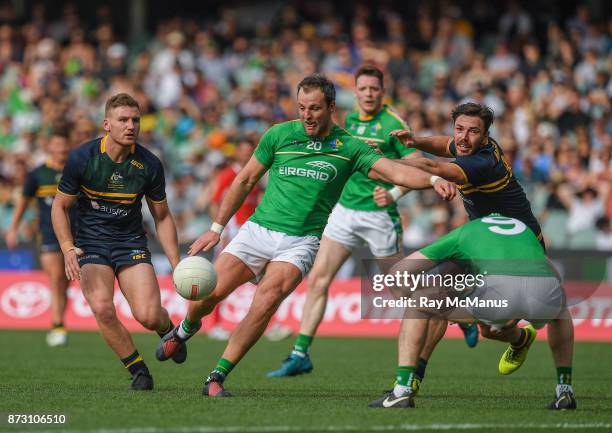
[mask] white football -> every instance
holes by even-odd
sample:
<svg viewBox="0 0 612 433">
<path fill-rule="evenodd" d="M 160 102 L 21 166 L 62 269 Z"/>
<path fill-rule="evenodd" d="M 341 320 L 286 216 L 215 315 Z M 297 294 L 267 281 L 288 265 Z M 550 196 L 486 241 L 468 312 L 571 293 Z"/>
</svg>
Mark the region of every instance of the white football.
<svg viewBox="0 0 612 433">
<path fill-rule="evenodd" d="M 197 256 L 190 256 L 181 260 L 174 270 L 173 275 L 173 279 L 177 293 L 186 299 L 194 301 L 203 299 L 213 291 L 216 285 L 217 277 L 213 264 L 205 258 Z"/>
</svg>

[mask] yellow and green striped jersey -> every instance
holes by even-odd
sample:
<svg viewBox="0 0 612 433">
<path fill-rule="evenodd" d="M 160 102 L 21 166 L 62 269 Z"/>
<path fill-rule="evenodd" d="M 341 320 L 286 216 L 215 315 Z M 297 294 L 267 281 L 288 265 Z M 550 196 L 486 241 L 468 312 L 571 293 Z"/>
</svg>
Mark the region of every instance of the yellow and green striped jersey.
<svg viewBox="0 0 612 433">
<path fill-rule="evenodd" d="M 76 235 L 77 240 L 84 239 L 102 241 L 122 241 L 144 236 L 145 232 L 142 221 L 141 202 L 143 195 L 155 202 L 161 202 L 166 199 L 164 170 L 161 161 L 152 153 L 139 144 L 133 145 L 129 156 L 121 163 L 114 162 L 106 152 L 106 136 L 85 143 L 71 153 L 65 166 L 58 189 L 59 193 L 77 197 L 77 217 L 78 225 Z"/>
<path fill-rule="evenodd" d="M 51 243 L 57 241 L 53 230 L 51 218 L 51 208 L 62 172 L 54 168 L 48 162 L 37 167 L 27 175 L 23 188 L 23 196 L 30 198 L 36 198 L 39 214 L 39 229 L 44 243 Z"/>
</svg>

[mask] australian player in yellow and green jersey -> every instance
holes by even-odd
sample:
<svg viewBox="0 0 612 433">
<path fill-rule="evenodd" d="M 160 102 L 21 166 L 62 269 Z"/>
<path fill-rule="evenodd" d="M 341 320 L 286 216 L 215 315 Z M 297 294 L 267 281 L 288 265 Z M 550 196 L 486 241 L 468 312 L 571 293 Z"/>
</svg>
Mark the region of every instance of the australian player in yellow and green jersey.
<svg viewBox="0 0 612 433">
<path fill-rule="evenodd" d="M 230 394 L 223 387 L 224 379 L 260 337 L 283 299 L 290 294 L 309 271 L 319 247 L 319 240 L 331 211 L 338 200 L 348 179 L 357 172 L 376 180 L 383 180 L 416 189 L 424 189 L 430 186 L 430 176 L 421 170 L 401 164 L 384 157 L 371 147 L 334 123 L 332 117 L 335 107 L 335 89 L 333 83 L 320 74 L 314 74 L 303 79 L 298 85 L 297 102 L 300 119 L 275 125 L 264 134 L 252 158 L 238 174 L 224 198 L 210 230 L 198 238 L 190 248 L 190 256 L 211 248 L 219 242 L 221 232 L 253 187 L 265 172 L 270 172 L 268 185 L 262 201 L 252 216 L 222 252 L 216 262 L 217 284 L 212 293 L 201 301 L 191 303 L 186 317 L 171 335 L 165 336 L 158 346 L 156 354 L 159 360 L 168 359 L 198 330 L 203 316 L 211 313 L 217 304 L 245 282 L 255 279 L 259 281 L 250 309 L 232 334 L 221 358 L 206 380 L 203 394 L 212 397 L 225 397 Z M 448 199 L 454 195 L 451 182 L 434 183 L 435 190 Z"/>
<path fill-rule="evenodd" d="M 393 268 L 392 272 L 417 274 L 428 271 L 440 263 L 451 260 L 463 268 L 461 276 L 466 282 L 471 275 L 470 292 L 465 296 L 461 296 L 451 288 L 448 296 L 441 301 L 461 299 L 466 305 L 458 312 L 445 306 L 428 314 L 447 314 L 451 311 L 463 320 L 470 316 L 478 320 L 484 335 L 511 344 L 500 360 L 499 369 L 502 374 L 509 374 L 517 370 L 525 361 L 529 348 L 536 336 L 536 328 L 540 328 L 550 321 L 565 314 L 566 308 L 564 291 L 558 278 L 537 238 L 531 229 L 522 221 L 497 214 L 492 214 L 483 218 L 476 219 L 452 231 L 431 244 L 412 254 Z M 404 321 L 398 344 L 398 367 L 394 389 L 371 403 L 371 407 L 414 407 L 414 393 L 412 383 L 429 324 L 431 318 L 422 316 Z M 554 359 L 558 380 L 555 400 L 546 407 L 550 409 L 576 409 L 576 404 L 571 386 L 572 346 L 565 346 L 562 356 Z M 517 325 L 519 319 L 524 319 L 532 323 L 521 330 Z M 418 288 L 412 297 L 420 305 L 420 293 L 425 293 Z"/>
<path fill-rule="evenodd" d="M 366 174 L 355 172 L 346 182 L 340 198 L 329 217 L 322 236 L 319 250 L 309 276 L 309 287 L 303 309 L 300 330 L 291 353 L 282 363 L 279 369 L 270 372 L 267 377 L 290 377 L 310 372 L 313 368 L 309 353 L 317 329 L 325 314 L 329 287 L 335 276 L 355 248 L 367 245 L 375 259 L 386 259 L 380 263 L 390 263 L 401 258 L 402 228 L 395 200 L 383 208 L 379 207 L 373 199 L 373 192 L 377 187 L 386 191 L 399 189 L 391 184 L 370 179 Z M 415 149 L 406 147 L 396 137 L 388 136 L 392 130 L 408 128 L 405 122 L 383 102 L 385 94 L 383 73 L 376 67 L 368 65 L 358 69 L 355 75 L 355 92 L 358 108 L 347 116 L 344 127 L 350 134 L 373 147 L 384 156 L 391 159 L 400 159 L 415 153 Z"/>
<path fill-rule="evenodd" d="M 166 200 L 164 173 L 161 161 L 148 150 L 136 142 L 140 124 L 140 111 L 138 103 L 129 94 L 121 93 L 110 97 L 106 104 L 104 124 L 105 136 L 85 143 L 71 153 L 65 166 L 52 209 L 53 226 L 63 252 L 67 276 L 71 279 L 80 279 L 82 290 L 94 314 L 103 337 L 121 360 L 132 376 L 131 390 L 149 390 L 153 388 L 153 379 L 142 357 L 138 352 L 128 331 L 117 318 L 113 302 L 115 279 L 128 302 L 134 318 L 147 329 L 156 330 L 161 337 L 174 328 L 167 311 L 162 307 L 158 283 L 151 261 L 141 215 L 141 199 L 145 198 L 155 222 L 158 239 L 173 269 L 180 259 L 175 225 Z M 72 236 L 67 211 L 76 201 L 77 223 L 76 236 Z M 186 354 L 184 346 L 173 359 L 177 363 L 185 362 Z"/>
<path fill-rule="evenodd" d="M 30 201 L 36 199 L 38 208 L 40 261 L 43 271 L 48 275 L 51 292 L 51 306 L 52 328 L 46 337 L 47 344 L 52 347 L 59 346 L 67 344 L 68 338 L 64 323 L 64 317 L 67 304 L 67 290 L 69 283 L 64 270 L 64 262 L 58 241 L 53 231 L 51 219 L 51 206 L 55 197 L 62 170 L 70 151 L 70 145 L 68 139 L 68 131 L 63 127 L 57 126 L 53 131 L 46 145 L 46 151 L 49 157 L 47 161 L 30 172 L 25 181 L 22 195 L 17 202 L 14 211 L 11 225 L 6 233 L 6 244 L 9 249 L 13 249 L 18 243 L 18 228 Z"/>
<path fill-rule="evenodd" d="M 456 106 L 451 115 L 454 125 L 454 136 L 414 137 L 411 130 L 395 131 L 391 134 L 408 146 L 423 150 L 434 155 L 455 159 L 450 162 L 436 161 L 425 158 L 414 159 L 414 165 L 435 174 L 451 179 L 457 183 L 467 213 L 470 219 L 480 218 L 494 212 L 520 220 L 527 225 L 544 245 L 540 226 L 531 209 L 530 204 L 523 189 L 516 179 L 504 156 L 502 148 L 489 134 L 489 128 L 493 121 L 493 113 L 488 107 L 470 102 Z"/>
</svg>

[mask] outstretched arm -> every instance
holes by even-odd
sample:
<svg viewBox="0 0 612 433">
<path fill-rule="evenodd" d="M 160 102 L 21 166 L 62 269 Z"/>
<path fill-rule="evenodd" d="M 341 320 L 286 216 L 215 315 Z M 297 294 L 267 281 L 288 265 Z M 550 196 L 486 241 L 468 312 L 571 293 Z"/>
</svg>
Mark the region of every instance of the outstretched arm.
<svg viewBox="0 0 612 433">
<path fill-rule="evenodd" d="M 373 198 L 378 207 L 386 207 L 400 199 L 404 195 L 408 193 L 411 189 L 400 186 L 394 185 L 394 187 L 388 190 L 380 186 L 376 186 L 373 192 Z M 413 160 L 420 157 L 423 154 L 419 151 L 415 151 L 405 156 L 401 160 Z"/>
<path fill-rule="evenodd" d="M 389 135 L 394 136 L 403 144 L 409 147 L 413 147 L 437 156 L 446 157 L 453 157 L 449 150 L 449 145 L 452 140 L 452 136 L 439 136 L 419 137 L 415 137 L 414 134 L 411 130 L 394 130 Z"/>
<path fill-rule="evenodd" d="M 400 160 L 397 162 L 407 165 L 418 168 L 433 175 L 439 176 L 460 185 L 466 184 L 468 181 L 464 172 L 457 164 L 441 161 L 437 161 L 423 157 L 418 158 L 414 158 L 407 160 Z"/>
<path fill-rule="evenodd" d="M 223 228 L 243 203 L 247 196 L 259 180 L 268 169 L 253 156 L 244 168 L 239 172 L 229 188 L 220 205 L 211 229 L 198 238 L 190 247 L 189 252 L 190 256 L 196 255 L 200 250 L 208 251 L 219 242 L 221 233 Z"/>
<path fill-rule="evenodd" d="M 381 158 L 373 164 L 368 173 L 368 177 L 375 180 L 379 180 L 412 189 L 425 189 L 433 186 L 437 193 L 442 196 L 445 200 L 450 200 L 454 198 L 456 194 L 456 185 L 444 179 L 435 177 L 429 173 L 417 168 L 402 163 L 408 161 L 398 161 L 385 158 Z"/>
</svg>

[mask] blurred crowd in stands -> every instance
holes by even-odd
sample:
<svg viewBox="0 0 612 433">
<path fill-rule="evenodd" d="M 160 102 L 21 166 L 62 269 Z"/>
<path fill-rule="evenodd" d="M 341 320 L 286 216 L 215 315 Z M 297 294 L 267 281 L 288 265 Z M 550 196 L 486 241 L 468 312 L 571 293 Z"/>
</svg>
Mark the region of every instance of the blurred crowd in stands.
<svg viewBox="0 0 612 433">
<path fill-rule="evenodd" d="M 27 170 L 44 161 L 48 133 L 58 121 L 71 124 L 71 142 L 78 144 L 100 135 L 104 101 L 112 94 L 126 91 L 138 99 L 142 113 L 140 143 L 155 151 L 165 162 L 169 203 L 177 221 L 181 242 L 193 240 L 210 225 L 209 206 L 216 175 L 233 157 L 237 143 L 246 138 L 255 141 L 272 124 L 296 117 L 295 90 L 298 80 L 315 71 L 326 73 L 337 85 L 338 123 L 354 108 L 353 73 L 363 63 L 373 63 L 384 70 L 388 101 L 419 135 L 453 134 L 449 111 L 458 103 L 473 100 L 490 106 L 497 116 L 490 132 L 501 145 L 542 223 L 549 247 L 612 250 L 612 138 L 611 98 L 612 94 L 612 17 L 595 15 L 586 6 L 577 4 L 572 14 L 563 18 L 552 10 L 546 15 L 532 13 L 525 1 L 495 2 L 477 0 L 462 8 L 449 1 L 425 2 L 410 12 L 358 2 L 343 6 L 333 2 L 242 2 L 197 16 L 158 20 L 154 33 L 136 38 L 118 32 L 114 13 L 107 7 L 98 7 L 93 20 L 85 21 L 74 4 L 66 4 L 60 12 L 48 10 L 42 2 L 18 20 L 9 1 L 0 6 L 0 233 L 5 231 Z M 407 248 L 423 245 L 467 220 L 459 199 L 448 206 L 428 192 L 411 192 L 401 200 Z M 33 211 L 19 234 L 25 242 L 36 235 Z"/>
</svg>

